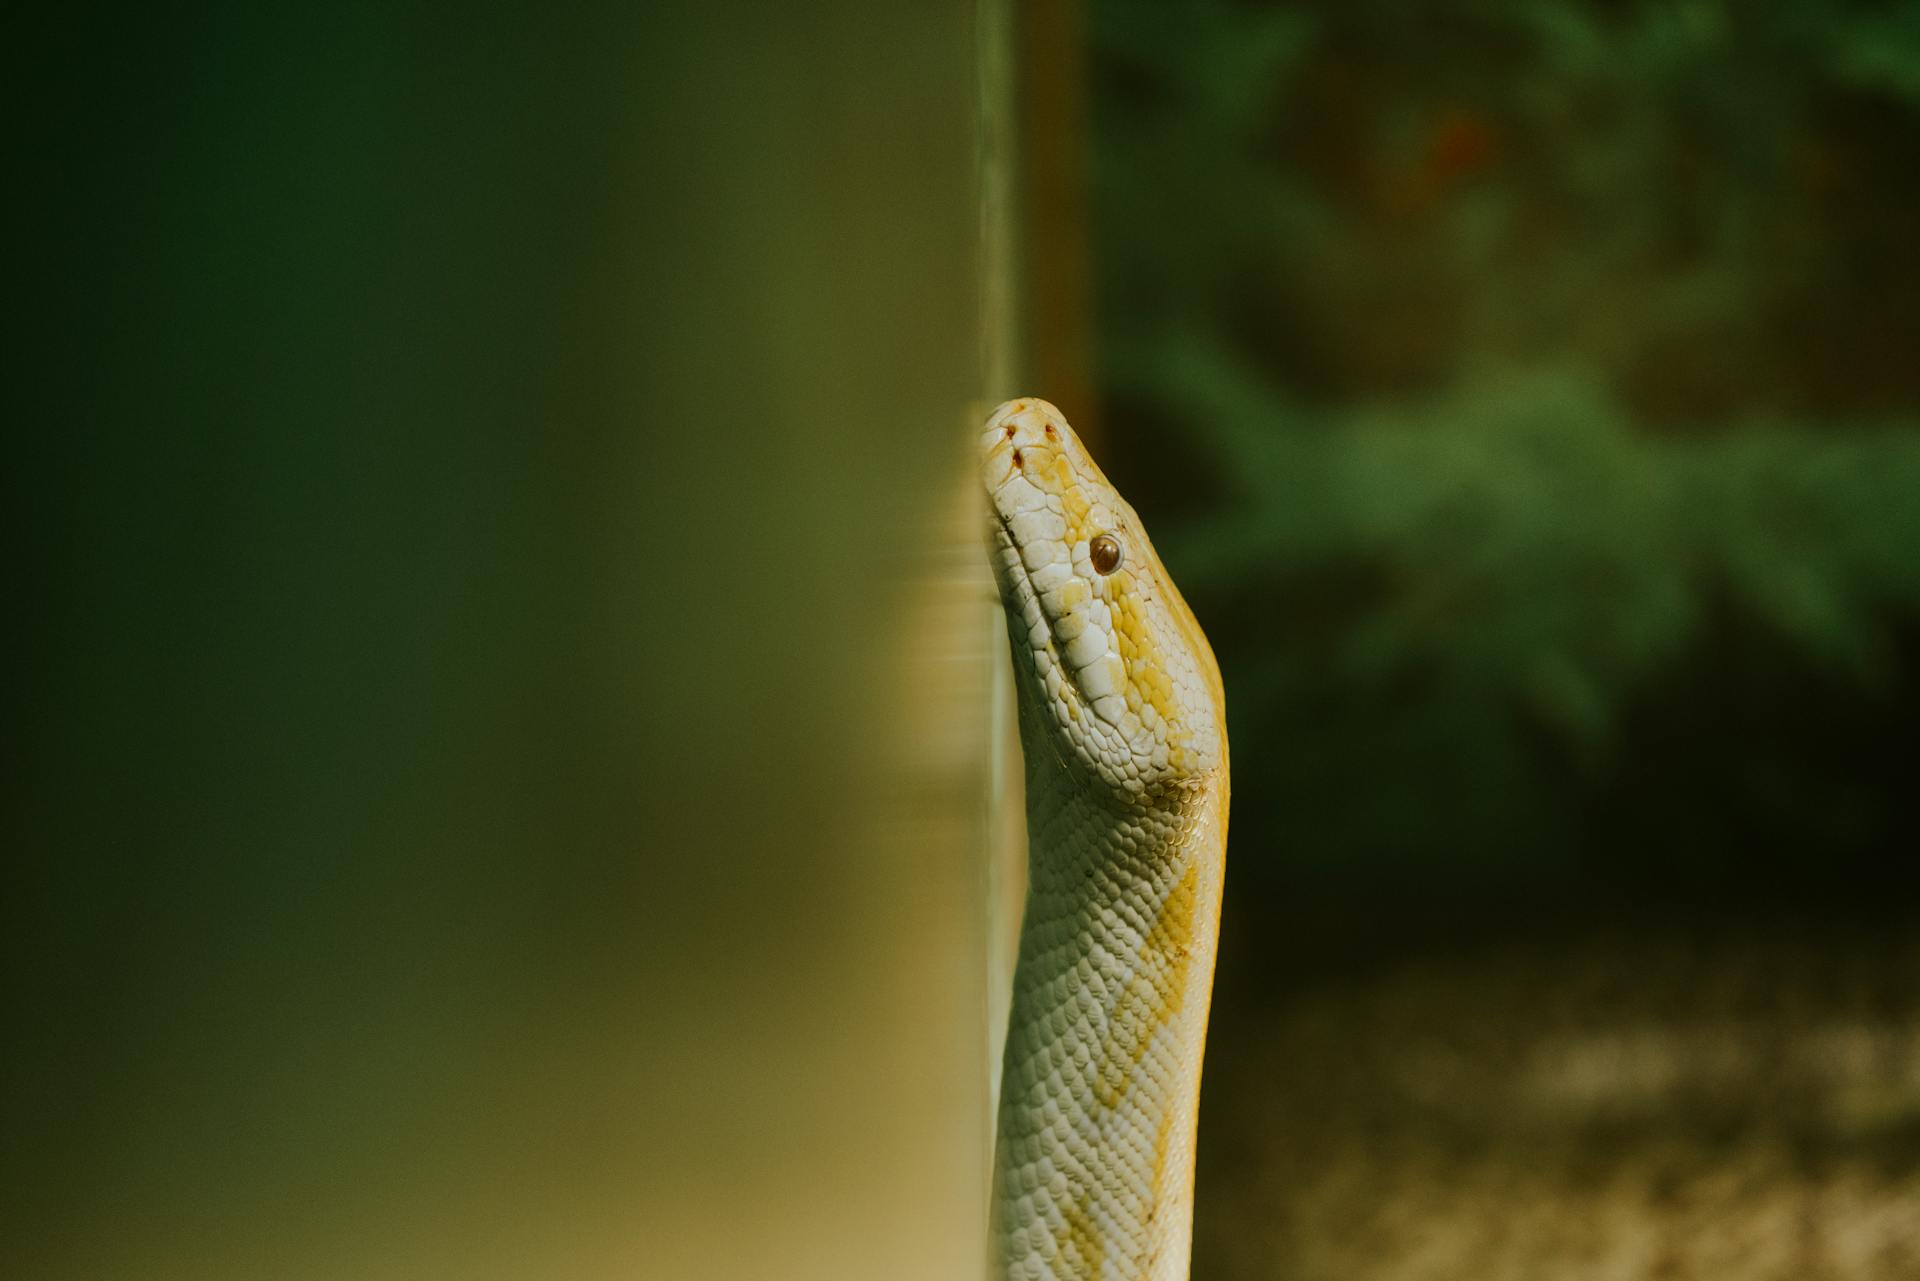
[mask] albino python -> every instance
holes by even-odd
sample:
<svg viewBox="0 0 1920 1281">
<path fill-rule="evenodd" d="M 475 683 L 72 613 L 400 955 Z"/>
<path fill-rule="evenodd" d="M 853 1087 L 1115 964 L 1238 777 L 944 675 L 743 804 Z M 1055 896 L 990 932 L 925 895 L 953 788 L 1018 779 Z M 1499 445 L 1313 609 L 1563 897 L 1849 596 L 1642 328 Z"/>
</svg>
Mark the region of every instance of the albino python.
<svg viewBox="0 0 1920 1281">
<path fill-rule="evenodd" d="M 1176 1281 L 1188 1275 L 1198 1097 L 1222 889 L 1229 786 L 1222 685 L 1210 647 L 1127 503 L 1118 495 L 1052 404 L 1019 398 L 992 411 L 980 443 L 995 572 L 1011 638 L 1025 769 L 1030 875 L 1004 1061 L 994 1165 L 993 1236 L 1002 1274 L 1020 1281 Z"/>
</svg>

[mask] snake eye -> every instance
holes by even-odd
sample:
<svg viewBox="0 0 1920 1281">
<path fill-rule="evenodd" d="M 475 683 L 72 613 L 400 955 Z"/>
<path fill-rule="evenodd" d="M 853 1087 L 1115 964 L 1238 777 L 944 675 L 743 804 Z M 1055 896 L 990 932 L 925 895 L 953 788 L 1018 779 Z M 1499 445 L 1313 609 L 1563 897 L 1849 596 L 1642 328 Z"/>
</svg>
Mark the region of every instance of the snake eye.
<svg viewBox="0 0 1920 1281">
<path fill-rule="evenodd" d="M 1094 569 L 1103 576 L 1113 573 L 1122 562 L 1122 549 L 1120 543 L 1110 535 L 1104 533 L 1095 536 L 1089 543 L 1089 554 Z"/>
</svg>

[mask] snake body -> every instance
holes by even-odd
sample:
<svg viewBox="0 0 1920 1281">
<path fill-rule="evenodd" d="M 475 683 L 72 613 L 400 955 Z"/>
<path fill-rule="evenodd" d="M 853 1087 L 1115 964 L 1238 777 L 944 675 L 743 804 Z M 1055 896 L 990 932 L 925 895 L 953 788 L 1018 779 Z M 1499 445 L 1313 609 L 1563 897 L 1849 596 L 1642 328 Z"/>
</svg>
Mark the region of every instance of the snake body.
<svg viewBox="0 0 1920 1281">
<path fill-rule="evenodd" d="M 994 1170 L 993 1235 L 1003 1276 L 1024 1281 L 1178 1281 L 1189 1273 L 1196 1114 L 1222 889 L 1229 786 L 1222 686 L 1212 651 L 1130 508 L 1103 475 L 1056 408 L 1042 400 L 1019 398 L 991 413 L 979 446 L 994 563 L 1013 653 L 1027 795 L 1029 879 L 1002 1076 Z"/>
</svg>

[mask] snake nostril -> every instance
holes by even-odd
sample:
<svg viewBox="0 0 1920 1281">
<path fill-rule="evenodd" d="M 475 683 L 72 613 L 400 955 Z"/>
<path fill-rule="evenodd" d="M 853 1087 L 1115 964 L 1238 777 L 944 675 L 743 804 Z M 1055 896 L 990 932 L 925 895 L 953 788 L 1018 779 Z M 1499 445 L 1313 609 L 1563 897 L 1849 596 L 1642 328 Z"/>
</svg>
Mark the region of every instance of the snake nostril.
<svg viewBox="0 0 1920 1281">
<path fill-rule="evenodd" d="M 1009 421 L 1004 428 L 1004 434 L 1008 439 L 1012 439 L 1016 434 L 1017 430 L 1016 425 Z"/>
<path fill-rule="evenodd" d="M 1017 448 L 1013 451 L 1012 458 L 1013 465 L 1016 469 L 1023 467 L 1023 460 L 1022 451 Z"/>
</svg>

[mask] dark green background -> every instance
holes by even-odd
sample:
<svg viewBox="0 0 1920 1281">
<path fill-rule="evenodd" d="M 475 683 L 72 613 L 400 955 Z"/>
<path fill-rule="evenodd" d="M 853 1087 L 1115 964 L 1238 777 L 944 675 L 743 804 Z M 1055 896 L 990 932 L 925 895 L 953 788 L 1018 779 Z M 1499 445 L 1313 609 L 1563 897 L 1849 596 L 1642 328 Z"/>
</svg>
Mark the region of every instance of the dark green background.
<svg viewBox="0 0 1920 1281">
<path fill-rule="evenodd" d="M 1093 4 L 1096 220 L 1105 415 L 1115 476 L 1155 516 L 1156 537 L 1207 624 L 1228 677 L 1238 778 L 1236 877 L 1303 876 L 1477 890 L 1537 879 L 1662 898 L 1883 901 L 1918 887 L 1920 834 L 1908 755 L 1920 691 L 1920 250 L 1920 23 L 1912 6 L 1521 3 L 1160 6 Z"/>
</svg>

